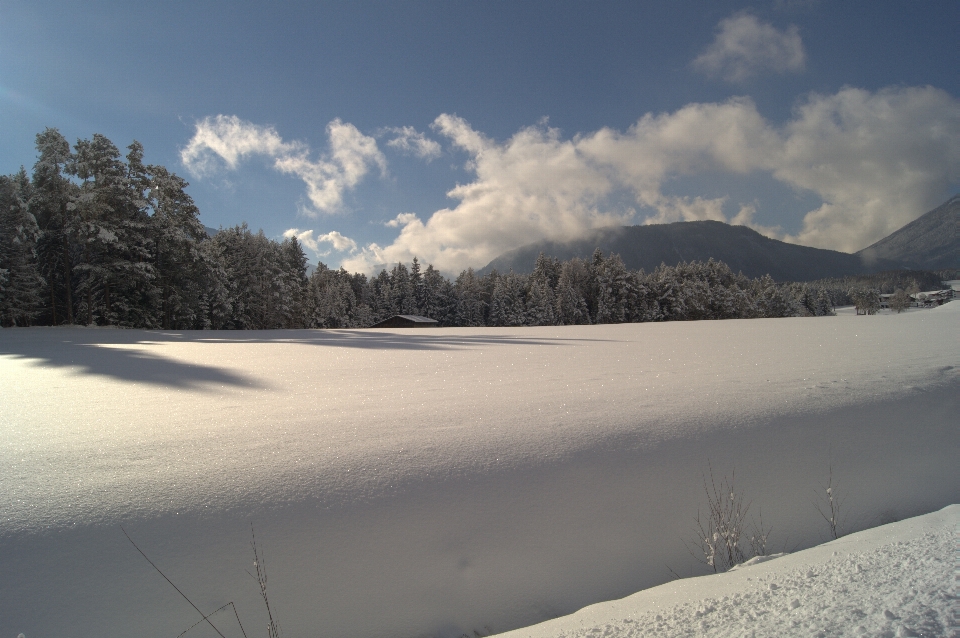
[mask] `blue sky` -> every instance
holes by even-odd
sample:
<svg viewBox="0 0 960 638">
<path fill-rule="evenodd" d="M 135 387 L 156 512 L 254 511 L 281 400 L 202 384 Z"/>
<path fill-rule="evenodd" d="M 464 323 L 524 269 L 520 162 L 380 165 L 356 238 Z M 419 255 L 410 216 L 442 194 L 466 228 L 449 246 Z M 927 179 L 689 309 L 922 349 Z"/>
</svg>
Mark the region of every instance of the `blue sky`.
<svg viewBox="0 0 960 638">
<path fill-rule="evenodd" d="M 187 178 L 205 224 L 215 227 L 246 223 L 274 238 L 297 233 L 313 259 L 362 271 L 417 255 L 451 275 L 468 266 L 480 267 L 505 250 L 539 239 L 567 239 L 604 224 L 716 219 L 750 225 L 770 236 L 815 246 L 855 252 L 898 228 L 960 191 L 960 57 L 956 33 L 960 11 L 957 1 L 929 2 L 544 2 L 83 3 L 4 0 L 0 5 L 0 172 L 34 164 L 34 135 L 55 126 L 71 141 L 102 132 L 122 148 L 135 138 L 145 145 L 147 161 L 165 165 Z"/>
</svg>

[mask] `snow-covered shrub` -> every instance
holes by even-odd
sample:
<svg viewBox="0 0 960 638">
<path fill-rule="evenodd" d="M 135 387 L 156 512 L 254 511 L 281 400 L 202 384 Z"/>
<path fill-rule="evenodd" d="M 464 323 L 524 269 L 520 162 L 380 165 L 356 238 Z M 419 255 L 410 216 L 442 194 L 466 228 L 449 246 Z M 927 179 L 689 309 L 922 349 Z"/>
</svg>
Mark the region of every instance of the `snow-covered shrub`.
<svg viewBox="0 0 960 638">
<path fill-rule="evenodd" d="M 747 528 L 751 503 L 744 500 L 743 492 L 738 492 L 735 486 L 735 471 L 728 478 L 724 477 L 718 485 L 711 466 L 709 470 L 709 483 L 706 475 L 702 478 L 708 505 L 705 517 L 699 510 L 696 520 L 698 537 L 696 542 L 689 545 L 692 554 L 715 572 L 723 572 L 755 556 L 765 555 L 770 530 L 764 528 L 761 516 L 751 522 L 749 532 Z"/>
</svg>

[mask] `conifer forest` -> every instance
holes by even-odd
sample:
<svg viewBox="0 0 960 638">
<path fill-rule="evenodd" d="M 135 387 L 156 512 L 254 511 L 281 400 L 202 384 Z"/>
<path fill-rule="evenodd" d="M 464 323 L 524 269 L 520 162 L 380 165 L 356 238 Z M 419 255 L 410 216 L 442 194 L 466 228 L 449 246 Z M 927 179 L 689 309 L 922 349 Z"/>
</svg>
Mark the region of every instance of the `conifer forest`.
<svg viewBox="0 0 960 638">
<path fill-rule="evenodd" d="M 31 171 L 0 177 L 0 322 L 4 327 L 69 324 L 182 330 L 195 329 L 362 328 L 396 314 L 416 314 L 436 319 L 440 326 L 485 326 L 560 325 L 766 317 L 831 315 L 833 306 L 879 290 L 849 290 L 846 286 L 775 282 L 768 276 L 752 280 L 715 261 L 662 265 L 650 273 L 629 270 L 615 253 L 562 262 L 541 254 L 532 274 L 463 271 L 452 281 L 430 265 L 396 263 L 373 277 L 319 265 L 311 271 L 301 243 L 294 237 L 278 242 L 241 224 L 209 235 L 199 219 L 199 210 L 186 190 L 187 182 L 164 167 L 143 163 L 144 148 L 135 140 L 124 155 L 107 137 L 98 134 L 70 145 L 57 129 L 49 128 L 36 136 L 37 157 Z"/>
</svg>

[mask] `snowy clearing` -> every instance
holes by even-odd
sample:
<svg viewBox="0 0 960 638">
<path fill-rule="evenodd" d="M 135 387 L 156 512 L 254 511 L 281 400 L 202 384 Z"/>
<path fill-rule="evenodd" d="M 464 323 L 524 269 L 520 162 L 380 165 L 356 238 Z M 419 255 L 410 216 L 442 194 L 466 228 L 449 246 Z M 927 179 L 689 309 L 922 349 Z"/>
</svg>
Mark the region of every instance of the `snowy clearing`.
<svg viewBox="0 0 960 638">
<path fill-rule="evenodd" d="M 738 485 L 772 528 L 772 551 L 804 549 L 828 539 L 826 526 L 813 507 L 832 465 L 834 482 L 848 504 L 846 528 L 853 531 L 960 503 L 957 413 L 960 403 L 960 303 L 909 314 L 536 328 L 229 332 L 173 332 L 70 328 L 0 330 L 0 631 L 15 636 L 177 636 L 200 617 L 133 549 L 118 528 L 122 525 L 152 559 L 206 614 L 232 600 L 249 635 L 267 622 L 250 570 L 249 526 L 252 521 L 266 554 L 271 602 L 287 636 L 450 636 L 507 631 L 672 580 L 668 567 L 684 576 L 704 573 L 687 551 L 709 462 L 719 478 L 735 470 Z M 739 578 L 797 560 L 793 555 L 726 575 Z M 226 637 L 241 635 L 235 619 L 222 611 L 214 620 Z M 202 624 L 186 636 L 214 636 Z"/>
</svg>

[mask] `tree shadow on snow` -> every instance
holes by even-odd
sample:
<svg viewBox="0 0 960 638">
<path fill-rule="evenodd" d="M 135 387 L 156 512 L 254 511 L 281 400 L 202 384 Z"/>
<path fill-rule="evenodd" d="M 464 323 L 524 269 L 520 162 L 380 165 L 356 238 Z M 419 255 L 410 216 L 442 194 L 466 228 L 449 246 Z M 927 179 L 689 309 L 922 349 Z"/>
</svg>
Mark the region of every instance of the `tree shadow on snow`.
<svg viewBox="0 0 960 638">
<path fill-rule="evenodd" d="M 466 334 L 444 330 L 419 331 L 415 330 L 261 330 L 239 331 L 162 331 L 67 327 L 48 328 L 16 328 L 0 331 L 0 355 L 35 360 L 37 366 L 73 368 L 80 374 L 99 375 L 124 381 L 198 390 L 212 389 L 218 386 L 263 387 L 265 383 L 213 365 L 187 363 L 163 356 L 163 343 L 225 344 L 289 344 L 341 348 L 359 348 L 375 350 L 458 350 L 490 345 L 507 346 L 531 345 L 574 346 L 581 342 L 608 341 L 604 339 L 565 338 L 561 336 L 522 337 L 517 334 Z"/>
<path fill-rule="evenodd" d="M 508 346 L 523 345 L 574 345 L 578 342 L 602 342 L 611 340 L 555 337 L 522 337 L 515 334 L 461 334 L 443 329 L 411 329 L 394 331 L 362 329 L 338 329 L 306 330 L 216 331 L 181 333 L 198 342 L 249 343 L 285 343 L 317 346 L 374 349 L 429 350 L 455 350 L 490 345 Z"/>
<path fill-rule="evenodd" d="M 198 390 L 211 389 L 220 386 L 245 387 L 262 387 L 263 383 L 215 366 L 187 363 L 165 357 L 156 349 L 137 348 L 137 344 L 154 346 L 166 342 L 190 340 L 175 334 L 146 331 L 78 328 L 5 329 L 0 335 L 0 354 L 17 358 L 35 360 L 38 367 L 75 368 L 78 374 L 98 375 L 124 381 Z"/>
</svg>

